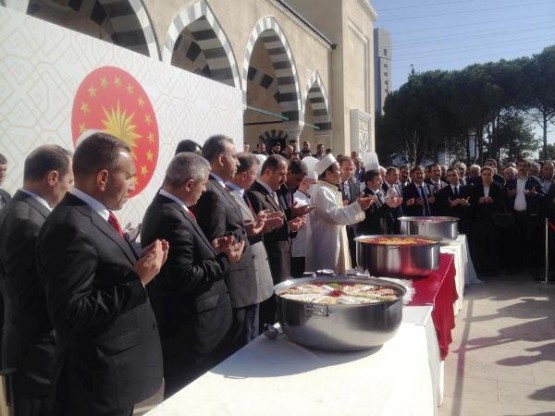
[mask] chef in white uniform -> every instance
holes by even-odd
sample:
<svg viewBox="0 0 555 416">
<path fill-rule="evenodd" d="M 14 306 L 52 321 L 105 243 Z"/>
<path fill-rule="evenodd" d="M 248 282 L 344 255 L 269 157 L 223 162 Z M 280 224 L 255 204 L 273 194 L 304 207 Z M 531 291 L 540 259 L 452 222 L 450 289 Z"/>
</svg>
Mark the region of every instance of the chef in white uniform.
<svg viewBox="0 0 555 416">
<path fill-rule="evenodd" d="M 306 271 L 314 271 L 322 269 L 331 269 L 337 274 L 342 274 L 351 267 L 346 230 L 345 226 L 361 222 L 365 217 L 365 210 L 374 202 L 373 198 L 362 195 L 357 201 L 347 206 L 343 206 L 342 196 L 338 189 L 341 178 L 341 172 L 339 164 L 332 155 L 328 154 L 315 165 L 314 170 L 318 176 L 318 182 L 310 187 L 310 204 L 313 209 L 310 214 L 310 218 L 307 230 L 306 243 Z"/>
</svg>

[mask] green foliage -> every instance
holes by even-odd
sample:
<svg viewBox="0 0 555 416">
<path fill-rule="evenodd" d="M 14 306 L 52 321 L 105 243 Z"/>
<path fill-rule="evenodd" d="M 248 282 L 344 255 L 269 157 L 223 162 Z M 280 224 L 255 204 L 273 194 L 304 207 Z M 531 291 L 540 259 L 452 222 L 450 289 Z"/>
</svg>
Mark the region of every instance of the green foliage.
<svg viewBox="0 0 555 416">
<path fill-rule="evenodd" d="M 555 119 L 555 45 L 530 58 L 521 58 L 510 61 L 471 65 L 459 71 L 431 71 L 420 73 L 412 71 L 407 82 L 387 97 L 384 106 L 384 116 L 376 115 L 376 144 L 380 158 L 385 160 L 397 156 L 409 162 L 420 163 L 424 160 L 436 160 L 440 153 L 447 152 L 455 158 L 468 161 L 481 160 L 486 156 L 497 158 L 527 155 L 537 150 L 538 143 L 533 134 L 530 120 L 539 122 L 544 130 L 544 146 L 547 145 L 548 124 Z M 478 154 L 472 157 L 469 137 L 474 134 L 478 142 Z"/>
</svg>

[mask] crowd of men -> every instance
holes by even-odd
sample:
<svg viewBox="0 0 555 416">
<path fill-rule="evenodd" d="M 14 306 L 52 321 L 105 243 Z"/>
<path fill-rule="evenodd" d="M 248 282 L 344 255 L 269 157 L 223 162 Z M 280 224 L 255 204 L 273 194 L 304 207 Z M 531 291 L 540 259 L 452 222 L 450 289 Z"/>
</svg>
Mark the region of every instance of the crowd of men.
<svg viewBox="0 0 555 416">
<path fill-rule="evenodd" d="M 118 139 L 98 131 L 81 138 L 74 153 L 53 144 L 36 148 L 25 160 L 23 186 L 12 196 L 0 191 L 0 278 L 4 310 L 2 369 L 9 369 L 16 415 L 131 415 L 135 404 L 155 394 L 164 380 L 164 394 L 167 398 L 259 335 L 264 324 L 277 320 L 273 286 L 286 279 L 325 268 L 342 275 L 356 265 L 354 236 L 399 233 L 399 216 L 445 215 L 460 218 L 459 229 L 469 236 L 472 255 L 480 272 L 495 272 L 501 265 L 511 272 L 529 264 L 541 267 L 541 226 L 544 216 L 553 217 L 555 192 L 553 162 L 545 162 L 536 178 L 523 158 L 499 174 L 494 160 L 488 160 L 483 167 L 458 163 L 448 169 L 439 165 L 391 167 L 365 170 L 358 155 L 335 157 L 320 144 L 313 154 L 308 140 L 298 153 L 294 140 L 283 148 L 275 143 L 268 154 L 262 142 L 253 153 L 248 146 L 239 154 L 232 139 L 221 134 L 208 138 L 202 147 L 190 140 L 180 142 L 163 180 L 143 218 L 139 239 L 133 243 L 122 230 L 114 213 L 123 207 L 134 188 L 136 172 L 130 147 Z M 0 178 L 4 178 L 7 162 L 0 154 Z"/>
</svg>

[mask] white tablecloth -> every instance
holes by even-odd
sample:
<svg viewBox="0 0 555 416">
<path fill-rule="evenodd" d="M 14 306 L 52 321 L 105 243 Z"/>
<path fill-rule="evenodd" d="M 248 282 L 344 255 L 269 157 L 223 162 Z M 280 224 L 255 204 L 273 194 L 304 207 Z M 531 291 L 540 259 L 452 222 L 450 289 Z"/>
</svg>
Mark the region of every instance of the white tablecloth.
<svg viewBox="0 0 555 416">
<path fill-rule="evenodd" d="M 437 336 L 433 320 L 431 314 L 434 306 L 409 306 L 404 308 L 403 313 L 403 322 L 415 324 L 421 326 L 425 329 L 427 344 L 428 361 L 430 368 L 430 373 L 432 382 L 432 386 L 434 394 L 434 403 L 437 415 L 437 407 L 441 405 L 443 400 L 444 384 L 444 361 L 441 360 Z"/>
<path fill-rule="evenodd" d="M 469 254 L 467 238 L 465 234 L 459 234 L 456 240 L 452 240 L 442 245 L 439 252 L 445 253 L 454 254 L 456 273 L 455 279 L 458 298 L 454 305 L 454 310 L 456 315 L 461 308 L 462 310 L 464 291 L 464 286 L 481 282 L 478 278 L 472 261 Z"/>
<path fill-rule="evenodd" d="M 179 415 L 214 416 L 247 416 L 252 415 L 277 416 L 292 415 L 315 416 L 350 415 L 354 414 L 388 416 L 430 416 L 436 412 L 430 367 L 426 327 L 418 324 L 403 322 L 394 338 L 376 350 L 348 353 L 333 353 L 307 349 L 291 342 L 283 334 L 274 341 L 261 336 L 188 386 L 149 412 L 148 416 L 175 416 Z"/>
</svg>

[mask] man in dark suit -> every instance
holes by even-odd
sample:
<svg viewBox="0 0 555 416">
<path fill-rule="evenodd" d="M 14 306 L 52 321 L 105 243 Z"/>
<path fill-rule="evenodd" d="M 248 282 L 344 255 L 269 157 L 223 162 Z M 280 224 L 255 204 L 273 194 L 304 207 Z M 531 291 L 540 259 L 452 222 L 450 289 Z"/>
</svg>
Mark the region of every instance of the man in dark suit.
<svg viewBox="0 0 555 416">
<path fill-rule="evenodd" d="M 385 180 L 383 181 L 382 188 L 385 196 L 391 198 L 402 198 L 402 192 L 401 185 L 397 182 L 399 182 L 399 169 L 393 166 L 389 166 L 386 170 Z M 400 233 L 400 223 L 396 220 L 403 215 L 402 204 L 399 204 L 393 211 L 394 222 L 394 226 L 393 233 Z"/>
<path fill-rule="evenodd" d="M 403 188 L 403 211 L 406 216 L 431 216 L 431 205 L 436 201 L 431 186 L 423 181 L 424 175 L 424 171 L 421 166 L 415 166 L 410 170 L 411 182 Z"/>
<path fill-rule="evenodd" d="M 168 243 L 157 240 L 144 250 L 139 259 L 121 231 L 113 210 L 120 210 L 134 188 L 136 172 L 130 148 L 123 142 L 105 133 L 93 132 L 82 139 L 74 154 L 73 163 L 75 186 L 54 209 L 45 222 L 39 234 L 37 244 L 37 268 L 46 290 L 48 310 L 56 332 L 56 371 L 58 379 L 55 397 L 55 415 L 130 415 L 135 404 L 153 395 L 162 384 L 162 356 L 156 321 L 144 286 L 158 273 L 167 256 Z"/>
<path fill-rule="evenodd" d="M 253 184 L 248 192 L 248 196 L 254 210 L 257 214 L 265 210 L 272 213 L 281 213 L 285 219 L 285 213 L 278 200 L 276 192 L 285 181 L 289 162 L 281 155 L 270 155 L 261 167 L 261 173 L 259 177 Z M 274 285 L 290 277 L 291 247 L 290 233 L 295 232 L 306 223 L 306 219 L 302 217 L 297 217 L 288 221 L 284 221 L 283 225 L 273 230 L 266 232 L 263 237 L 268 257 Z M 275 299 L 272 297 L 260 304 L 260 323 L 273 323 L 275 319 Z"/>
<path fill-rule="evenodd" d="M 142 244 L 147 245 L 159 238 L 166 240 L 171 247 L 167 262 L 163 266 L 158 277 L 147 286 L 160 329 L 164 362 L 165 398 L 171 395 L 222 360 L 229 345 L 229 334 L 232 324 L 232 309 L 228 289 L 223 279 L 232 262 L 238 262 L 244 247 L 244 242 L 231 244 L 231 237 L 216 238 L 212 243 L 207 239 L 189 208 L 195 204 L 206 188 L 210 167 L 207 161 L 199 155 L 192 153 L 180 153 L 174 157 L 167 170 L 163 186 L 147 210 L 143 222 L 141 237 Z"/>
<path fill-rule="evenodd" d="M 288 163 L 288 168 L 285 182 L 280 187 L 276 192 L 279 203 L 285 213 L 287 220 L 290 220 L 296 217 L 301 216 L 307 213 L 307 207 L 303 206 L 297 207 L 294 201 L 293 196 L 297 189 L 300 183 L 307 174 L 307 166 L 300 160 L 290 160 Z"/>
<path fill-rule="evenodd" d="M 253 255 L 247 236 L 242 214 L 239 206 L 226 187 L 225 183 L 233 179 L 238 167 L 237 153 L 232 139 L 222 135 L 217 135 L 209 138 L 203 145 L 203 156 L 210 164 L 211 170 L 206 190 L 199 199 L 194 209 L 198 223 L 209 241 L 225 235 L 232 235 L 236 241 L 245 243 L 244 252 L 239 261 L 231 265 L 227 271 L 225 278 L 230 294 L 233 310 L 235 339 L 231 348 L 235 349 L 241 347 L 258 335 L 257 296 L 257 289 Z"/>
<path fill-rule="evenodd" d="M 446 172 L 446 178 L 449 185 L 443 188 L 436 193 L 436 199 L 437 215 L 448 216 L 459 218 L 458 227 L 460 233 L 469 234 L 471 230 L 471 207 L 470 202 L 471 192 L 470 185 L 465 186 L 461 186 L 458 174 L 458 170 L 454 168 L 448 168 Z"/>
<path fill-rule="evenodd" d="M 538 274 L 543 262 L 542 239 L 538 237 L 542 234 L 542 218 L 545 194 L 539 180 L 529 174 L 529 161 L 520 157 L 517 161 L 518 176 L 506 182 L 505 188 L 508 199 L 508 206 L 511 210 L 515 219 L 514 230 L 515 240 L 508 257 L 515 262 L 516 270 L 526 267 L 534 274 Z"/>
<path fill-rule="evenodd" d="M 393 214 L 394 210 L 402 203 L 402 198 L 398 197 L 386 197 L 382 189 L 382 179 L 379 170 L 369 170 L 364 173 L 364 178 L 366 186 L 363 192 L 365 196 L 373 196 L 373 202 L 365 211 L 365 219 L 355 225 L 357 234 L 358 235 L 392 234 L 395 230 L 395 218 Z"/>
<path fill-rule="evenodd" d="M 52 324 L 48 318 L 45 293 L 40 281 L 34 262 L 36 241 L 40 229 L 50 211 L 63 197 L 73 184 L 73 177 L 70 152 L 58 146 L 52 145 L 44 145 L 34 150 L 25 160 L 23 188 L 17 191 L 13 199 L 0 214 L 0 276 L 2 276 L 2 292 L 5 303 L 5 324 L 2 342 L 2 360 L 4 368 L 14 368 L 16 372 L 13 377 L 14 407 L 14 415 L 19 416 L 48 415 L 51 410 L 51 382 L 54 357 L 54 337 Z"/>
<path fill-rule="evenodd" d="M 344 206 L 349 205 L 356 202 L 361 192 L 360 186 L 358 182 L 354 177 L 356 169 L 355 163 L 351 157 L 343 156 L 338 158 L 338 162 L 342 173 L 341 176 L 341 182 L 339 185 L 339 190 L 341 193 Z M 347 225 L 346 228 L 352 267 L 356 267 L 356 244 L 354 240 L 355 234 L 355 225 Z"/>
<path fill-rule="evenodd" d="M 1 186 L 5 179 L 7 171 L 7 158 L 2 154 L 0 154 L 0 186 Z M 11 195 L 6 191 L 2 189 L 0 189 L 0 210 L 4 207 L 9 203 L 11 199 Z"/>
<path fill-rule="evenodd" d="M 247 153 L 243 153 L 238 155 L 239 164 L 237 173 L 232 180 L 225 185 L 230 188 L 230 193 L 240 207 L 243 218 L 246 224 L 253 224 L 247 227 L 249 241 L 253 255 L 257 286 L 256 306 L 254 312 L 256 319 L 256 327 L 251 329 L 251 336 L 257 336 L 259 332 L 259 304 L 272 296 L 273 292 L 273 282 L 269 264 L 268 255 L 263 242 L 263 234 L 283 225 L 284 219 L 281 212 L 268 213 L 262 212 L 255 214 L 252 204 L 248 198 L 246 190 L 250 188 L 256 179 L 258 169 L 260 164 L 257 158 L 253 155 Z"/>
</svg>

